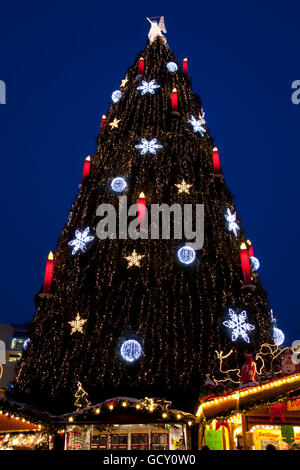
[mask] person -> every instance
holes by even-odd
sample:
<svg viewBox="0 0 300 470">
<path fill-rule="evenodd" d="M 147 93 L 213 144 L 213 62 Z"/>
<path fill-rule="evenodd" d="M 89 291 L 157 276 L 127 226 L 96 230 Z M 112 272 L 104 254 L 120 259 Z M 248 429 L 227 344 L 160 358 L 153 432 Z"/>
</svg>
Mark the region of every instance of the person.
<svg viewBox="0 0 300 470">
<path fill-rule="evenodd" d="M 276 451 L 276 447 L 274 445 L 270 444 L 267 445 L 265 450 L 271 452 Z"/>
<path fill-rule="evenodd" d="M 203 451 L 209 451 L 210 450 L 209 446 L 205 445 L 203 445 L 201 449 Z"/>
</svg>

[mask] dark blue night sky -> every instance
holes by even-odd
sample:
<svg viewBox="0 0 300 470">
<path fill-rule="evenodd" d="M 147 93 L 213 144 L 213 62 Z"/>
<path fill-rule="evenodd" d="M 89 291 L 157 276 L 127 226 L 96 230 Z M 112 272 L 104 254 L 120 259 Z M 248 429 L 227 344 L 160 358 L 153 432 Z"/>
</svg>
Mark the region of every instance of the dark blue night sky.
<svg viewBox="0 0 300 470">
<path fill-rule="evenodd" d="M 261 265 L 260 275 L 281 328 L 286 332 L 288 346 L 293 339 L 300 339 L 300 233 L 299 210 L 300 146 L 299 142 L 300 106 L 291 102 L 291 83 L 300 78 L 299 44 L 300 28 L 300 1 L 268 1 L 154 2 L 48 1 L 29 1 L 1 2 L 1 46 L 0 79 L 5 81 L 7 88 L 7 104 L 0 106 L 0 147 L 2 167 L 1 196 L 1 323 L 30 321 L 34 312 L 33 296 L 42 284 L 46 259 L 50 249 L 55 250 L 57 238 L 68 216 L 68 210 L 77 192 L 85 156 L 94 153 L 101 115 L 109 106 L 111 93 L 115 90 L 139 51 L 145 47 L 149 26 L 145 16 L 165 15 L 168 43 L 180 62 L 187 55 L 193 90 L 201 96 L 210 130 L 219 149 L 226 182 L 236 198 L 236 206 Z"/>
</svg>

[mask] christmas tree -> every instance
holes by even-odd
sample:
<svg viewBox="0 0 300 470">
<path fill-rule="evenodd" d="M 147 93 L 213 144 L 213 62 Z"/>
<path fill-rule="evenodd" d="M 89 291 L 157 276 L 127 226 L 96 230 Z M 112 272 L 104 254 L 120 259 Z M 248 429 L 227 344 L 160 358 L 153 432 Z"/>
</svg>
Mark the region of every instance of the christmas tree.
<svg viewBox="0 0 300 470">
<path fill-rule="evenodd" d="M 159 397 L 173 400 L 180 408 L 194 411 L 200 387 L 208 373 L 214 376 L 217 369 L 217 352 L 233 352 L 230 357 L 230 367 L 241 367 L 244 361 L 243 352 L 254 353 L 264 343 L 272 343 L 272 328 L 266 294 L 255 271 L 257 264 L 249 245 L 241 245 L 246 239 L 232 196 L 221 175 L 217 151 L 210 136 L 200 98 L 192 90 L 185 60 L 183 71 L 159 30 L 152 34 L 146 47 L 137 57 L 117 91 L 113 93 L 111 106 L 102 123 L 97 141 L 98 147 L 91 162 L 87 159 L 81 188 L 70 211 L 70 216 L 59 238 L 52 263 L 46 275 L 44 289 L 36 297 L 36 312 L 30 332 L 30 342 L 20 364 L 13 389 L 15 397 L 45 409 L 60 411 L 72 410 L 78 381 L 94 404 L 114 396 L 143 397 Z M 145 206 L 150 210 L 152 204 L 192 204 L 194 216 L 196 204 L 204 204 L 204 246 L 200 249 L 189 248 L 185 236 L 180 239 L 142 238 L 151 228 L 144 225 Z M 99 239 L 97 227 L 101 218 L 98 206 L 105 203 L 118 208 L 120 196 L 126 196 L 128 206 L 138 203 L 140 239 L 124 238 L 124 228 L 118 220 L 116 233 L 105 239 Z M 250 274 L 246 271 L 250 256 L 252 261 Z"/>
</svg>

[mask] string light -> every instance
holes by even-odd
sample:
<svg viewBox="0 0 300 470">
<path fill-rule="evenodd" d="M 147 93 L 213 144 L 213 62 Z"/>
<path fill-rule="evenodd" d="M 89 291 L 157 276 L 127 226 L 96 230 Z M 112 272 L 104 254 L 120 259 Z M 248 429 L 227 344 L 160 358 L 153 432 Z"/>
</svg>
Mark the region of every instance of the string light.
<svg viewBox="0 0 300 470">
<path fill-rule="evenodd" d="M 227 400 L 232 399 L 238 400 L 242 397 L 245 397 L 252 394 L 258 393 L 267 388 L 267 389 L 274 388 L 278 387 L 287 383 L 292 383 L 296 381 L 300 381 L 300 374 L 295 374 L 292 376 L 286 377 L 279 380 L 275 380 L 270 382 L 266 384 L 258 385 L 250 387 L 247 387 L 241 390 L 235 390 L 234 392 L 227 395 Z M 200 411 L 204 408 L 212 407 L 218 403 L 225 400 L 225 397 L 220 397 L 217 399 L 211 399 L 204 402 L 198 408 L 196 416 L 199 417 L 200 415 Z"/>
</svg>

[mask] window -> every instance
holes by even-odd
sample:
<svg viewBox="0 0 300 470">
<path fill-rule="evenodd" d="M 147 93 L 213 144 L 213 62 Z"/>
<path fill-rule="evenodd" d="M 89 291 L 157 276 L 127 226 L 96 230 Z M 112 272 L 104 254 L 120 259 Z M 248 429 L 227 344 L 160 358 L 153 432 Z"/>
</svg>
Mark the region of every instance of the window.
<svg viewBox="0 0 300 470">
<path fill-rule="evenodd" d="M 23 350 L 23 346 L 25 341 L 25 338 L 12 338 L 11 347 L 12 350 Z"/>
<path fill-rule="evenodd" d="M 91 449 L 96 450 L 103 449 L 107 449 L 107 434 L 99 434 L 97 435 L 93 435 L 91 441 Z"/>
<path fill-rule="evenodd" d="M 132 433 L 131 436 L 131 449 L 134 450 L 147 450 L 149 449 L 148 440 L 148 434 L 146 433 Z"/>
<path fill-rule="evenodd" d="M 111 449 L 119 450 L 126 449 L 127 449 L 127 445 L 128 435 L 126 434 L 111 434 Z"/>
<path fill-rule="evenodd" d="M 9 356 L 8 361 L 11 362 L 16 362 L 20 360 L 21 358 L 21 354 L 9 354 Z"/>
<path fill-rule="evenodd" d="M 165 433 L 152 433 L 151 436 L 151 450 L 168 450 L 169 448 L 169 434 Z"/>
</svg>

